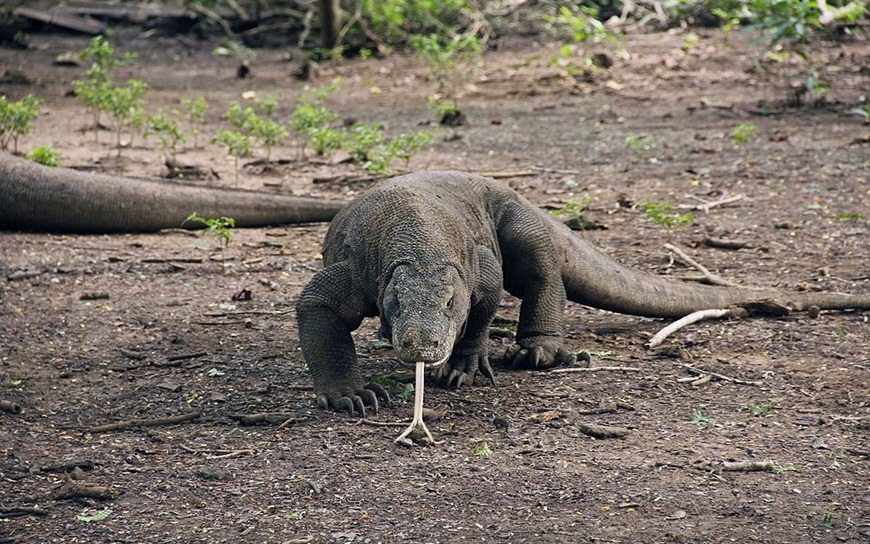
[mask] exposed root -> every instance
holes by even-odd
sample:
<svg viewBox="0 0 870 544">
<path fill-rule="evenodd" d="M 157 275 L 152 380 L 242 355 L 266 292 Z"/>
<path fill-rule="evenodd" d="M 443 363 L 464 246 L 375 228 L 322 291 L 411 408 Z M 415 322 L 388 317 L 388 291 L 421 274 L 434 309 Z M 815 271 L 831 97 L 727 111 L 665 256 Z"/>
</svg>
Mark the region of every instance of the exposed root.
<svg viewBox="0 0 870 544">
<path fill-rule="evenodd" d="M 147 427 L 169 425 L 192 420 L 201 416 L 201 412 L 196 412 L 192 413 L 162 418 L 131 420 L 118 422 L 90 428 L 87 432 L 94 434 L 141 427 Z"/>
<path fill-rule="evenodd" d="M 740 308 L 734 309 L 711 309 L 696 311 L 674 322 L 660 330 L 647 344 L 647 348 L 655 348 L 664 342 L 664 340 L 677 331 L 687 326 L 702 320 L 716 319 L 724 317 L 735 317 L 740 318 L 745 317 L 747 313 L 745 309 Z"/>
</svg>

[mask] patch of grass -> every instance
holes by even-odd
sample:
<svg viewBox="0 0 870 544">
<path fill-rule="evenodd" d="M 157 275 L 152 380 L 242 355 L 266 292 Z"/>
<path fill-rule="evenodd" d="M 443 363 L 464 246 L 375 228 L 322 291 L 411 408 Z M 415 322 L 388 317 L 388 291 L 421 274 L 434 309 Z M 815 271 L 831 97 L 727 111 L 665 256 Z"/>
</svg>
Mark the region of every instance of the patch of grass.
<svg viewBox="0 0 870 544">
<path fill-rule="evenodd" d="M 683 214 L 673 212 L 673 207 L 669 201 L 655 202 L 646 201 L 638 206 L 648 218 L 655 223 L 663 226 L 669 229 L 683 227 L 690 225 L 694 222 L 694 215 L 690 212 Z"/>
<path fill-rule="evenodd" d="M 691 423 L 701 426 L 711 426 L 714 424 L 714 420 L 700 410 L 694 410 L 691 415 Z"/>
<path fill-rule="evenodd" d="M 768 404 L 761 406 L 750 404 L 747 405 L 747 409 L 752 415 L 757 417 L 759 416 L 768 415 L 773 409 L 773 405 L 769 403 Z"/>
<path fill-rule="evenodd" d="M 473 451 L 475 456 L 483 458 L 487 458 L 491 456 L 493 452 L 487 442 L 483 442 L 474 446 Z"/>
<path fill-rule="evenodd" d="M 752 124 L 740 124 L 733 128 L 730 134 L 730 137 L 733 143 L 737 146 L 743 146 L 747 144 L 755 138 L 759 126 Z"/>
<path fill-rule="evenodd" d="M 39 146 L 28 151 L 27 157 L 37 163 L 45 166 L 56 167 L 60 166 L 60 153 L 50 146 Z"/>
<path fill-rule="evenodd" d="M 842 213 L 837 216 L 839 221 L 858 221 L 863 219 L 863 214 L 859 212 L 854 212 L 850 213 Z"/>
<path fill-rule="evenodd" d="M 650 136 L 638 136 L 630 135 L 625 138 L 625 148 L 633 155 L 636 160 L 641 160 L 648 154 L 651 149 L 652 139 Z"/>
</svg>

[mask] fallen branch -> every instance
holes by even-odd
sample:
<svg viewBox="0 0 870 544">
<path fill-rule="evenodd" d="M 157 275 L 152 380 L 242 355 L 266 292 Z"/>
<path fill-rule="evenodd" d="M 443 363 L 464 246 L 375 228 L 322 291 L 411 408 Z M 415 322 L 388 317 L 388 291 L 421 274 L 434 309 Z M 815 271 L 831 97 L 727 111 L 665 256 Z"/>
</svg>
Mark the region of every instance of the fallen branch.
<svg viewBox="0 0 870 544">
<path fill-rule="evenodd" d="M 113 494 L 110 488 L 75 480 L 67 473 L 64 483 L 52 491 L 52 499 L 57 500 L 77 498 L 111 499 Z"/>
<path fill-rule="evenodd" d="M 697 269 L 702 273 L 709 283 L 722 286 L 733 287 L 737 286 L 736 284 L 717 275 L 712 273 L 702 265 L 690 257 L 680 249 L 672 244 L 667 243 L 663 246 L 677 255 L 677 257 L 685 263 Z"/>
<path fill-rule="evenodd" d="M 278 425 L 285 427 L 299 421 L 295 414 L 284 412 L 265 412 L 267 413 L 245 414 L 229 414 L 230 418 L 237 421 L 240 425 L 251 426 L 251 425 L 266 424 Z"/>
<path fill-rule="evenodd" d="M 744 385 L 760 386 L 763 382 L 759 381 L 752 381 L 733 378 L 719 373 L 703 370 L 684 363 L 675 363 L 676 365 L 687 369 L 687 370 L 700 376 L 709 375 L 721 380 Z"/>
<path fill-rule="evenodd" d="M 168 425 L 189 421 L 197 418 L 201 416 L 201 412 L 196 412 L 192 413 L 162 418 L 144 419 L 123 421 L 91 428 L 87 432 L 94 434 L 141 427 L 148 427 Z"/>
<path fill-rule="evenodd" d="M 743 318 L 748 314 L 744 308 L 735 308 L 733 309 L 711 309 L 696 311 L 668 325 L 655 334 L 647 344 L 647 348 L 655 348 L 664 342 L 664 340 L 677 331 L 699 321 L 727 317 Z"/>
<path fill-rule="evenodd" d="M 566 373 L 587 372 L 610 371 L 633 372 L 641 372 L 640 368 L 620 366 L 599 366 L 595 367 L 579 367 L 559 368 L 549 371 L 552 373 Z"/>
<path fill-rule="evenodd" d="M 31 515 L 42 516 L 47 515 L 48 512 L 44 509 L 39 507 L 25 507 L 0 507 L 0 519 L 9 518 L 31 516 Z"/>
<path fill-rule="evenodd" d="M 702 211 L 705 213 L 709 213 L 710 209 L 741 200 L 746 196 L 742 194 L 729 197 L 724 197 L 716 201 L 710 202 L 702 202 L 701 204 L 693 205 L 679 205 L 678 207 L 681 209 L 695 210 Z"/>
<path fill-rule="evenodd" d="M 704 237 L 703 243 L 708 246 L 717 248 L 734 250 L 754 247 L 750 241 L 733 239 L 733 240 L 709 237 Z"/>
<path fill-rule="evenodd" d="M 628 428 L 614 426 L 580 423 L 578 426 L 579 430 L 584 434 L 591 437 L 604 439 L 609 438 L 617 438 L 627 436 L 630 432 Z"/>
</svg>

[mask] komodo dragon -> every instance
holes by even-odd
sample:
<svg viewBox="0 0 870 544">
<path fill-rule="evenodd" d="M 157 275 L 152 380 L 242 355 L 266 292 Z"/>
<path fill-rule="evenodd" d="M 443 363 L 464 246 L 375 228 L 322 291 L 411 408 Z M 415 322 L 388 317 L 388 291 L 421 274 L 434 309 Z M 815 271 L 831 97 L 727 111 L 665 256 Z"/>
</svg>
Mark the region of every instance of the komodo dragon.
<svg viewBox="0 0 870 544">
<path fill-rule="evenodd" d="M 315 394 L 321 406 L 365 414 L 366 405 L 377 411 L 379 398 L 390 399 L 381 385 L 366 383 L 357 364 L 351 332 L 359 327 L 364 317 L 380 316 L 381 335 L 391 341 L 400 361 L 438 366 L 450 385 L 471 382 L 478 373 L 493 381 L 493 372 L 487 357 L 487 331 L 499 304 L 503 289 L 522 299 L 515 344 L 505 353 L 508 364 L 541 369 L 574 363 L 576 356 L 563 347 L 561 323 L 565 299 L 614 312 L 654 317 L 680 317 L 701 309 L 722 308 L 772 300 L 794 309 L 870 309 L 870 296 L 827 293 L 794 293 L 774 289 L 724 288 L 673 281 L 625 267 L 597 250 L 514 191 L 496 181 L 464 173 L 444 171 L 405 175 L 380 183 L 344 208 L 333 220 L 323 244 L 323 267 L 304 288 L 296 305 L 301 347 L 313 378 Z"/>
<path fill-rule="evenodd" d="M 49 168 L 0 150 L 0 224 L 7 227 L 41 231 L 91 233 L 130 232 L 146 232 L 179 227 L 193 211 L 206 218 L 224 216 L 233 218 L 237 227 L 252 227 L 294 223 L 329 221 L 345 203 L 340 201 L 249 191 L 233 190 L 168 182 L 135 179 L 103 174 L 88 173 L 66 168 Z M 202 227 L 194 223 L 186 223 L 187 228 Z"/>
</svg>

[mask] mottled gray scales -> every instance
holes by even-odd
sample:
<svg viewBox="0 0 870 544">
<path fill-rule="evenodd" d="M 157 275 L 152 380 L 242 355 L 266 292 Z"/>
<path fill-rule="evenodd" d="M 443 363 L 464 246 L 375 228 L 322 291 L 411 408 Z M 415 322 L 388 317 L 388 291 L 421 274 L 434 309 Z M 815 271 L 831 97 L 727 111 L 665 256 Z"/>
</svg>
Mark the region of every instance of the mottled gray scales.
<svg viewBox="0 0 870 544">
<path fill-rule="evenodd" d="M 792 293 L 771 289 L 722 288 L 675 282 L 625 267 L 600 252 L 518 194 L 497 181 L 459 172 L 424 172 L 383 181 L 343 209 L 333 221 L 323 245 L 324 267 L 304 289 L 297 304 L 302 351 L 311 371 L 318 400 L 325 407 L 364 412 L 365 405 L 377 408 L 376 398 L 389 398 L 380 386 L 365 383 L 358 366 L 351 334 L 365 317 L 380 317 L 382 334 L 391 340 L 398 357 L 408 363 L 424 362 L 434 365 L 447 358 L 440 372 L 449 384 L 471 383 L 478 373 L 494 380 L 489 361 L 487 332 L 504 289 L 522 299 L 516 344 L 505 353 L 508 365 L 541 368 L 572 364 L 576 357 L 563 347 L 561 324 L 565 299 L 622 313 L 655 317 L 679 317 L 698 310 L 742 305 L 771 299 L 795 309 L 817 306 L 823 309 L 869 308 L 870 296 L 817 293 Z"/>
</svg>

